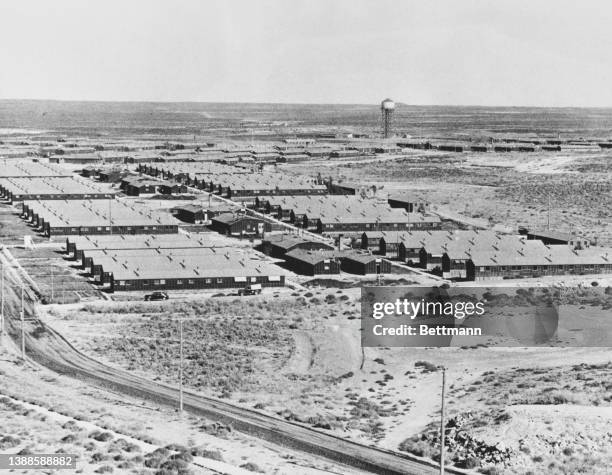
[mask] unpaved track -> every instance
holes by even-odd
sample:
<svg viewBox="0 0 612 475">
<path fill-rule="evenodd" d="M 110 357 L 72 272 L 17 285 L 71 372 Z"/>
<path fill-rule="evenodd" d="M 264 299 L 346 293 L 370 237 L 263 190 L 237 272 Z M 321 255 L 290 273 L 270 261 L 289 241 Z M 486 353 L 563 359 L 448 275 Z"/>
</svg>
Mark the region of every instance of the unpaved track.
<svg viewBox="0 0 612 475">
<path fill-rule="evenodd" d="M 360 444 L 245 408 L 235 406 L 229 403 L 185 391 L 184 396 L 184 408 L 188 412 L 227 424 L 239 431 L 275 444 L 321 457 L 359 469 L 379 474 L 425 475 L 439 473 L 433 462 Z M 177 406 L 178 390 L 103 364 L 79 352 L 62 336 L 50 327 L 42 323 L 36 316 L 36 300 L 30 287 L 25 291 L 25 343 L 27 355 L 35 361 L 59 373 L 90 382 L 96 385 L 115 390 L 131 396 L 144 398 L 164 405 Z M 21 277 L 18 270 L 11 266 L 7 286 L 11 284 L 11 291 L 7 293 L 7 330 L 16 343 L 20 344 L 20 324 L 18 315 L 19 295 L 15 290 L 20 284 Z M 449 474 L 467 473 L 454 469 L 446 469 Z"/>
</svg>

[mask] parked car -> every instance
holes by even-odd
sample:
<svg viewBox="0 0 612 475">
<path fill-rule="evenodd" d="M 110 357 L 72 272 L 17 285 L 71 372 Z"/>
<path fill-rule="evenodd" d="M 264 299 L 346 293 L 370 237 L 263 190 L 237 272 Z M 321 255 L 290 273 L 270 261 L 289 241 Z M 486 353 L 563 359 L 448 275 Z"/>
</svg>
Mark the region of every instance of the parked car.
<svg viewBox="0 0 612 475">
<path fill-rule="evenodd" d="M 149 294 L 145 295 L 145 301 L 150 301 L 165 300 L 169 299 L 168 293 L 160 291 L 156 291 Z"/>
<path fill-rule="evenodd" d="M 238 290 L 238 294 L 239 296 L 260 294 L 262 292 L 262 288 L 261 284 L 252 284 L 248 285 L 244 288 Z"/>
</svg>

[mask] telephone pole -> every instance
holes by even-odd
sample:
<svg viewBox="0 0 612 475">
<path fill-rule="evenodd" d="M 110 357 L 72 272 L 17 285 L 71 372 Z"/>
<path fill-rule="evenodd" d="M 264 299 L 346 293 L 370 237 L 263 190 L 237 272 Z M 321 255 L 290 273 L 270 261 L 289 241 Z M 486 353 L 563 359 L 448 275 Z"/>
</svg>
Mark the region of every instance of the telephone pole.
<svg viewBox="0 0 612 475">
<path fill-rule="evenodd" d="M 112 235 L 112 198 L 110 198 L 109 201 L 109 234 Z"/>
<path fill-rule="evenodd" d="M 22 360 L 25 360 L 25 340 L 24 317 L 24 285 L 22 281 L 21 290 L 21 310 L 20 314 L 21 326 L 21 352 Z"/>
<path fill-rule="evenodd" d="M 181 317 L 179 320 L 180 348 L 180 356 L 179 377 L 179 413 L 182 417 L 183 411 L 183 320 Z"/>
<path fill-rule="evenodd" d="M 440 433 L 440 475 L 444 475 L 445 455 L 445 400 L 445 367 L 442 367 L 442 379 L 441 402 L 441 410 Z"/>
<path fill-rule="evenodd" d="M 548 195 L 548 204 L 547 223 L 547 230 L 550 231 L 550 225 L 551 209 L 551 205 L 550 192 Z"/>
</svg>

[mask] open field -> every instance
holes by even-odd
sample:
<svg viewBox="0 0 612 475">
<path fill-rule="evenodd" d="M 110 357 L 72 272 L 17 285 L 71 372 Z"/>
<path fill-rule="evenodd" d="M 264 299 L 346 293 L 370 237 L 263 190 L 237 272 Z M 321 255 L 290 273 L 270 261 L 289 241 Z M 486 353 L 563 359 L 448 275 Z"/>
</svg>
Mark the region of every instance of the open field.
<svg viewBox="0 0 612 475">
<path fill-rule="evenodd" d="M 359 315 L 355 290 L 315 289 L 290 298 L 207 299 L 169 305 L 165 303 L 93 304 L 49 308 L 45 321 L 65 335 L 81 350 L 107 362 L 173 385 L 178 383 L 178 318 L 198 319 L 185 321 L 185 383 L 189 388 L 329 432 L 390 449 L 404 448 L 419 455 L 435 457 L 435 440 L 426 452 L 403 441 L 413 436 L 418 442 L 438 416 L 440 374 L 437 366 L 445 364 L 451 392 L 449 403 L 451 418 L 494 417 L 501 411 L 529 411 L 528 405 L 548 406 L 551 412 L 559 402 L 549 395 L 571 392 L 573 397 L 562 402 L 574 405 L 568 418 L 582 411 L 600 418 L 598 408 L 609 405 L 606 382 L 611 375 L 609 350 L 605 348 L 489 348 L 481 346 L 439 349 L 415 348 L 365 349 L 363 364 L 359 341 Z M 509 473 L 523 473 L 521 467 L 544 467 L 542 460 L 529 462 L 513 444 L 511 454 L 502 460 Z M 546 389 L 535 375 L 572 373 L 567 360 L 580 364 L 580 376 L 571 381 L 558 378 L 554 389 Z M 496 445 L 490 438 L 498 433 L 494 424 L 488 433 L 467 423 L 462 430 L 483 446 Z M 603 448 L 598 459 L 585 450 L 572 452 L 572 463 L 599 466 L 606 453 Z M 597 423 L 592 430 L 582 427 L 580 433 L 597 444 L 603 444 L 601 428 Z M 517 432 L 526 415 L 503 421 L 508 430 Z M 500 397 L 511 385 L 533 388 L 528 394 L 523 389 L 509 398 Z M 580 436 L 563 433 L 569 444 L 581 444 Z M 563 432 L 564 424 L 558 424 L 548 441 Z M 608 306 L 605 298 L 596 304 L 583 295 L 585 303 Z M 215 343 L 220 341 L 231 350 L 221 353 Z M 553 448 L 543 443 L 541 453 L 556 453 Z M 251 333 L 244 330 L 244 321 L 249 321 L 254 329 Z M 455 461 L 461 465 L 467 458 L 458 453 Z M 203 340 L 195 335 L 216 335 L 210 340 Z M 549 464 L 551 455 L 542 458 Z"/>
<path fill-rule="evenodd" d="M 594 152 L 558 153 L 526 153 L 492 154 L 426 152 L 412 151 L 406 157 L 362 163 L 354 160 L 327 160 L 314 163 L 282 165 L 282 169 L 290 173 L 309 174 L 332 178 L 335 182 L 360 183 L 365 187 L 374 185 L 376 194 L 383 197 L 400 190 L 410 191 L 432 204 L 432 210 L 479 219 L 491 226 L 500 225 L 516 231 L 518 226 L 526 226 L 535 229 L 545 229 L 550 221 L 550 229 L 566 232 L 575 232 L 603 245 L 612 245 L 612 225 L 609 218 L 612 207 L 612 189 L 610 183 L 612 159 L 608 151 Z"/>
<path fill-rule="evenodd" d="M 292 131 L 298 127 L 312 131 L 330 132 L 345 129 L 353 130 L 378 131 L 380 118 L 379 104 L 288 104 L 165 102 L 121 102 L 18 100 L 1 100 L 0 105 L 0 131 L 4 129 L 9 133 L 27 133 L 29 129 L 38 134 L 45 134 L 54 131 L 73 134 L 103 137 L 109 134 L 149 138 L 155 134 L 165 137 L 192 139 L 194 134 L 210 134 L 216 131 L 239 133 L 250 139 L 251 131 L 281 132 L 283 127 L 290 127 Z M 555 138 L 560 134 L 569 138 L 589 137 L 608 138 L 612 127 L 612 108 L 561 108 L 454 106 L 420 106 L 400 104 L 395 113 L 396 129 L 416 137 L 481 138 L 504 136 L 528 138 L 546 137 Z"/>
<path fill-rule="evenodd" d="M 3 422 L 0 432 L 0 448 L 3 453 L 61 453 L 78 455 L 77 473 L 115 473 L 154 474 L 163 468 L 175 472 L 196 474 L 229 473 L 240 475 L 256 472 L 312 474 L 324 470 L 346 473 L 356 473 L 345 467 L 340 468 L 328 463 L 324 464 L 288 450 L 280 452 L 269 448 L 252 438 L 233 431 L 231 427 L 190 415 L 180 417 L 173 409 L 101 389 L 96 389 L 85 383 L 56 374 L 31 363 L 22 364 L 8 339 L 3 336 L 0 351 L 0 416 Z"/>
</svg>

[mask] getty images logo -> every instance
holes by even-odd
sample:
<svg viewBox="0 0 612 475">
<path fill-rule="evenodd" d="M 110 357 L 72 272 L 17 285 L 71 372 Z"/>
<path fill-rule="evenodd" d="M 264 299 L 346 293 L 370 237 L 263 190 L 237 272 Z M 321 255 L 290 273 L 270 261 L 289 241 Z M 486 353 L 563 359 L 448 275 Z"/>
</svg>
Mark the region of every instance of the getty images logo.
<svg viewBox="0 0 612 475">
<path fill-rule="evenodd" d="M 548 293 L 531 289 L 506 287 L 500 288 L 470 287 L 422 287 L 402 286 L 382 287 L 363 287 L 362 292 L 362 345 L 388 347 L 432 347 L 485 345 L 490 346 L 531 346 L 561 344 L 557 337 L 559 321 L 558 307 Z"/>
</svg>

